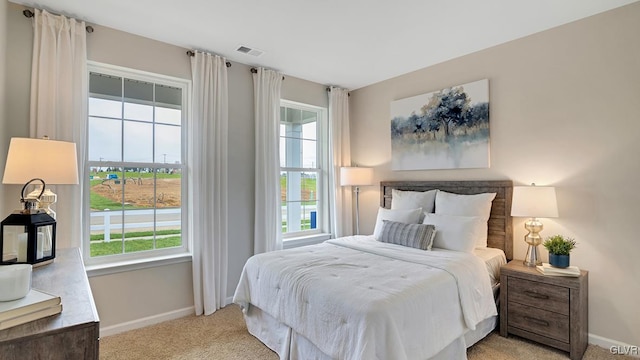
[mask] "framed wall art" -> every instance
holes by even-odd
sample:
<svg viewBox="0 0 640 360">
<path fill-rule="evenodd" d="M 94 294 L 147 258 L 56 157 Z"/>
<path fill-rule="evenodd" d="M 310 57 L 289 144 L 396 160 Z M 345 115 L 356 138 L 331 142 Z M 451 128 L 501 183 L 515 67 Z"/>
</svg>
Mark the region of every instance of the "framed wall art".
<svg viewBox="0 0 640 360">
<path fill-rule="evenodd" d="M 489 92 L 488 79 L 481 80 L 399 100 L 391 101 L 391 124 L 392 170 L 448 169 L 469 168 L 489 168 Z"/>
</svg>

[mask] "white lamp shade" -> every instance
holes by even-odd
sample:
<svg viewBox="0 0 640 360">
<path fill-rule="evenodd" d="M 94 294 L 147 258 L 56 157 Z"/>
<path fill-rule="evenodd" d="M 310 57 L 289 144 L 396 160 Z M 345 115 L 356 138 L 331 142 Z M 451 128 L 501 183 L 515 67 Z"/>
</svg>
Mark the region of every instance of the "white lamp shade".
<svg viewBox="0 0 640 360">
<path fill-rule="evenodd" d="M 515 186 L 513 189 L 513 197 L 511 215 L 515 217 L 536 217 L 545 218 L 558 217 L 558 213 L 555 188 L 554 187 L 540 186 Z"/>
<path fill-rule="evenodd" d="M 373 168 L 355 167 L 342 167 L 340 170 L 340 182 L 341 186 L 349 186 L 372 185 L 373 183 Z"/>
<path fill-rule="evenodd" d="M 6 162 L 4 176 L 2 182 L 5 184 L 24 184 L 35 178 L 40 178 L 47 184 L 78 184 L 78 174 L 76 148 L 76 144 L 71 142 L 59 141 L 45 139 L 23 138 L 12 138 L 10 144 Z"/>
</svg>

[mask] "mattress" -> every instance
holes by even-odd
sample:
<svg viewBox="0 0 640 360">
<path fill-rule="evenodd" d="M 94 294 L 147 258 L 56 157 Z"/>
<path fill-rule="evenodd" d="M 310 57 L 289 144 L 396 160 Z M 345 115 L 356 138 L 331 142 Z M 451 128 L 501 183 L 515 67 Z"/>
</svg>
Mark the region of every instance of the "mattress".
<svg viewBox="0 0 640 360">
<path fill-rule="evenodd" d="M 495 248 L 488 248 L 478 248 L 474 249 L 474 254 L 480 258 L 484 261 L 491 280 L 492 287 L 496 286 L 499 282 L 500 278 L 500 267 L 507 263 L 505 254 L 503 250 Z"/>
</svg>

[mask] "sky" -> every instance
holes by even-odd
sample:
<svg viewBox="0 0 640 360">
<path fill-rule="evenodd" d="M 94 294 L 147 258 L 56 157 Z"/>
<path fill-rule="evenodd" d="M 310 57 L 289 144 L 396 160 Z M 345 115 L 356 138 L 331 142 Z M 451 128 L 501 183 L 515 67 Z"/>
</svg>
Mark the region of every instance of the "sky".
<svg viewBox="0 0 640 360">
<path fill-rule="evenodd" d="M 156 106 L 155 110 L 156 122 L 153 124 L 154 106 L 126 103 L 123 108 L 121 101 L 89 98 L 89 161 L 114 161 L 172 163 L 181 162 L 181 133 L 180 129 L 181 117 L 181 110 Z M 122 122 L 122 111 L 127 120 Z M 153 139 L 155 135 L 155 150 Z"/>
<path fill-rule="evenodd" d="M 156 106 L 155 111 L 156 122 L 153 124 L 154 107 L 150 105 L 127 103 L 111 100 L 89 97 L 89 161 L 106 161 L 153 162 L 173 164 L 181 162 L 181 134 L 179 125 L 181 124 L 181 110 Z M 302 167 L 317 167 L 317 121 L 303 124 L 301 137 L 302 145 Z M 286 146 L 286 126 L 280 125 L 280 157 L 281 165 L 285 166 Z M 122 115 L 123 111 L 126 119 L 123 124 Z M 154 150 L 153 140 L 154 134 L 156 139 Z"/>
<path fill-rule="evenodd" d="M 302 134 L 300 134 L 302 139 L 302 155 L 303 167 L 313 167 L 317 166 L 317 159 L 316 155 L 317 151 L 317 122 L 310 122 L 302 125 Z M 282 167 L 286 165 L 285 159 L 286 157 L 286 126 L 282 124 L 280 126 L 280 161 Z"/>
</svg>

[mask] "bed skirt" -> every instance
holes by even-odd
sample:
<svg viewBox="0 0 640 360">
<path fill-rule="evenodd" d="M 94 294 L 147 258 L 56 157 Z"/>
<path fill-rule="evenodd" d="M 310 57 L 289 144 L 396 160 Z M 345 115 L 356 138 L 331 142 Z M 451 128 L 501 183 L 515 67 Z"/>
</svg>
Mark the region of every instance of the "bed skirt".
<svg viewBox="0 0 640 360">
<path fill-rule="evenodd" d="M 244 315 L 248 331 L 272 350 L 278 354 L 281 360 L 332 360 L 329 356 L 323 353 L 311 342 L 265 312 L 251 304 Z M 468 331 L 463 335 L 455 340 L 430 360 L 466 359 L 466 349 L 489 334 L 497 325 L 497 316 L 493 316 L 480 322 L 474 331 Z"/>
</svg>

